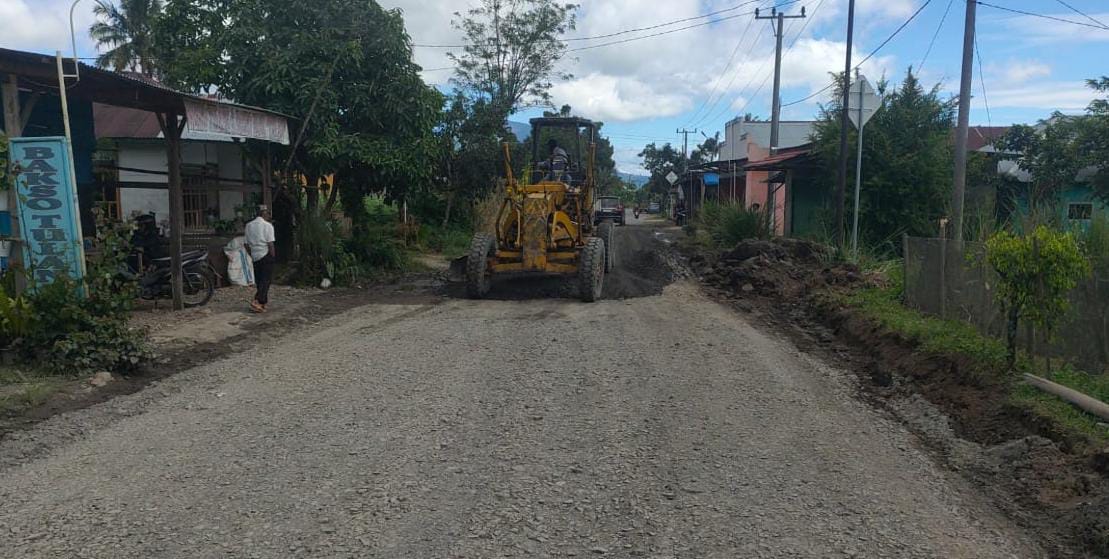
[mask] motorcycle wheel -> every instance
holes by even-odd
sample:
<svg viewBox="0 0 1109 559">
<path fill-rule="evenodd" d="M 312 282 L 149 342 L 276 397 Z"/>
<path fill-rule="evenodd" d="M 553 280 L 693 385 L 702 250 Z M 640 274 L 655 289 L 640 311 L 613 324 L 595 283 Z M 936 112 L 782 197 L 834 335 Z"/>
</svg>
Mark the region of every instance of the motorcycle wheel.
<svg viewBox="0 0 1109 559">
<path fill-rule="evenodd" d="M 203 268 L 202 270 L 186 271 L 184 275 L 183 288 L 183 295 L 184 305 L 187 307 L 203 306 L 209 302 L 214 293 L 214 283 L 211 272 Z"/>
</svg>

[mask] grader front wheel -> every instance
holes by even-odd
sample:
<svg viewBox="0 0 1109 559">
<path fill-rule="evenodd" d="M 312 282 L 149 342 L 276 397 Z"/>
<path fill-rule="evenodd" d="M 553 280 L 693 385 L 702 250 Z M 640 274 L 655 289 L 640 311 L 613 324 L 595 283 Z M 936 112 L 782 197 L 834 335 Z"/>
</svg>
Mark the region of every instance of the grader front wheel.
<svg viewBox="0 0 1109 559">
<path fill-rule="evenodd" d="M 496 238 L 486 233 L 478 233 L 473 236 L 466 262 L 466 288 L 467 296 L 471 298 L 482 298 L 489 292 L 491 285 L 491 272 L 489 268 L 489 259 L 496 254 Z"/>
<path fill-rule="evenodd" d="M 578 271 L 579 291 L 582 300 L 586 302 L 593 302 L 600 298 L 602 293 L 605 261 L 605 243 L 600 237 L 593 237 L 588 239 L 585 246 L 581 251 Z"/>
</svg>

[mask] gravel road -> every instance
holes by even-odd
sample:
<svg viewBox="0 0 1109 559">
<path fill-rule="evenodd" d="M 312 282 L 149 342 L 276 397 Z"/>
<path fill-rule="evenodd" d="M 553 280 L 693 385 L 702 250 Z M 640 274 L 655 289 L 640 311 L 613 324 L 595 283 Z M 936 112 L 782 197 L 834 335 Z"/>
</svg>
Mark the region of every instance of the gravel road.
<svg viewBox="0 0 1109 559">
<path fill-rule="evenodd" d="M 176 375 L 145 391 L 47 421 L 0 447 L 7 464 L 0 474 L 0 555 L 7 557 L 373 557 L 396 558 L 495 557 L 1041 557 L 1042 552 L 959 477 L 937 467 L 902 426 L 853 397 L 852 377 L 796 350 L 790 342 L 761 330 L 682 279 L 655 295 L 585 304 L 569 299 L 471 301 L 435 295 L 355 308 L 303 333 L 265 342 L 260 348 Z M 644 235 L 628 245 L 655 251 L 651 227 L 628 226 L 619 235 Z M 49 447 L 52 436 L 67 441 L 22 461 L 12 448 Z"/>
</svg>

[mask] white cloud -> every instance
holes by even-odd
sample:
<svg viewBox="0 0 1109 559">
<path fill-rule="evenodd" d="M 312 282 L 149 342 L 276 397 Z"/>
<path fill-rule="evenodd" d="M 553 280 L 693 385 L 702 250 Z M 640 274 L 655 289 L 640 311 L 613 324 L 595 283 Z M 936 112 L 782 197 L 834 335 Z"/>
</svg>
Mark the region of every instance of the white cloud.
<svg viewBox="0 0 1109 559">
<path fill-rule="evenodd" d="M 64 0 L 0 0 L 0 36 L 3 48 L 49 53 L 59 50 L 71 56 L 71 37 L 69 27 L 69 9 L 71 2 Z M 74 22 L 77 44 L 82 55 L 93 53 L 92 42 L 86 31 L 94 19 L 91 10 L 91 2 L 86 2 L 84 6 L 78 5 L 75 14 Z"/>
<path fill-rule="evenodd" d="M 1045 77 L 1051 74 L 1051 67 L 1045 64 L 1034 61 L 1027 61 L 1025 62 L 1012 62 L 1005 68 L 1003 78 L 1005 83 L 1012 84 L 1022 83 L 1034 78 Z"/>
<path fill-rule="evenodd" d="M 591 119 L 606 121 L 629 121 L 660 117 L 674 116 L 692 108 L 690 98 L 681 95 L 656 91 L 652 85 L 631 77 L 618 77 L 597 73 L 593 73 L 586 76 L 555 84 L 551 92 L 555 105 L 570 104 L 576 113 Z"/>
<path fill-rule="evenodd" d="M 990 107 L 1035 108 L 1051 111 L 1056 110 L 1067 112 L 1079 111 L 1085 108 L 1096 94 L 1081 81 L 1071 82 L 1041 82 L 1031 85 L 1012 87 L 995 90 L 987 90 Z"/>
</svg>

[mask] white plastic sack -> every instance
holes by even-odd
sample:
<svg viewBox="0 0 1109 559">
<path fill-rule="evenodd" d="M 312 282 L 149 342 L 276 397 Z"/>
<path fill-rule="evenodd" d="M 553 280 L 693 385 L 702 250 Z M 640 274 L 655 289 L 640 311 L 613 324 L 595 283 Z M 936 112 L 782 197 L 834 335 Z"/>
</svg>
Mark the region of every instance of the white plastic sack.
<svg viewBox="0 0 1109 559">
<path fill-rule="evenodd" d="M 231 284 L 239 286 L 250 286 L 255 284 L 254 278 L 253 261 L 246 246 L 245 237 L 240 236 L 235 238 L 226 245 L 224 251 L 228 261 L 227 279 Z"/>
</svg>

